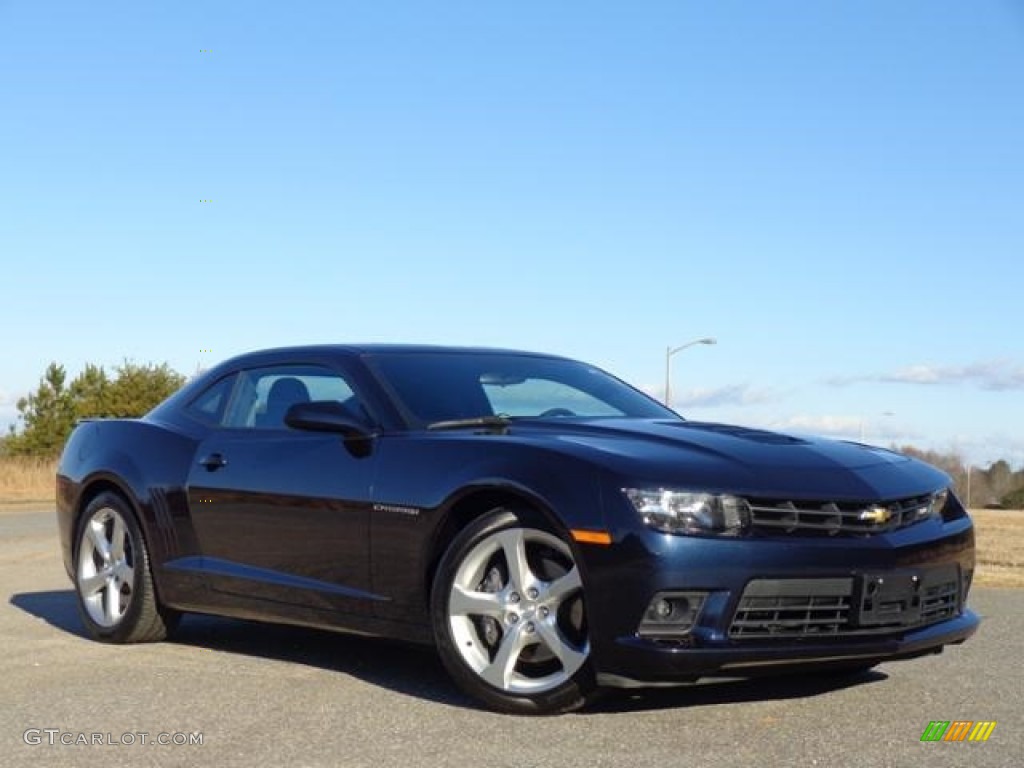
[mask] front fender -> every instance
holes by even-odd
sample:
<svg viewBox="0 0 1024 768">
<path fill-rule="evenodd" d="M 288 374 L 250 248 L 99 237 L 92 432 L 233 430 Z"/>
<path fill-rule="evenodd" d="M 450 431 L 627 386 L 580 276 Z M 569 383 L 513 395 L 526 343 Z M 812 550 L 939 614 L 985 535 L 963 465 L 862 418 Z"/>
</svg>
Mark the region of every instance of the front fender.
<svg viewBox="0 0 1024 768">
<path fill-rule="evenodd" d="M 585 461 L 546 448 L 494 441 L 483 448 L 478 441 L 451 439 L 433 436 L 400 436 L 379 439 L 375 450 L 379 451 L 371 515 L 371 563 L 374 591 L 389 597 L 390 604 L 379 608 L 394 615 L 426 621 L 423 576 L 429 572 L 432 554 L 459 530 L 447 524 L 452 511 L 471 495 L 497 492 L 523 500 L 550 518 L 553 526 L 565 533 L 575 528 L 603 529 L 605 524 L 597 469 Z"/>
</svg>

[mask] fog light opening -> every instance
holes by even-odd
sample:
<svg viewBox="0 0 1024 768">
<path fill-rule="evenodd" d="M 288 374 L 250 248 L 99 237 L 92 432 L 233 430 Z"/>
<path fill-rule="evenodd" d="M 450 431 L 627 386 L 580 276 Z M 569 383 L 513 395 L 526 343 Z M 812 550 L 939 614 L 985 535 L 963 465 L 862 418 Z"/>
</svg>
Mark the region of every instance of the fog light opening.
<svg viewBox="0 0 1024 768">
<path fill-rule="evenodd" d="M 655 595 L 649 603 L 637 631 L 638 636 L 655 636 L 659 637 L 688 634 L 697 622 L 707 596 L 707 592 L 663 592 Z"/>
<path fill-rule="evenodd" d="M 658 600 L 654 604 L 654 612 L 656 620 L 667 620 L 672 615 L 674 608 L 673 604 L 669 601 L 663 598 Z"/>
</svg>

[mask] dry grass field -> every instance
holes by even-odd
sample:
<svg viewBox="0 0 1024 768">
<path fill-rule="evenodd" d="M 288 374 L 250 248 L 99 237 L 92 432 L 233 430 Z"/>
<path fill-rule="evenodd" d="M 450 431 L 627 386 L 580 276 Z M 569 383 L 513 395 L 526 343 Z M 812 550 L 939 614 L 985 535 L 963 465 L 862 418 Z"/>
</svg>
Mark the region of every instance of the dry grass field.
<svg viewBox="0 0 1024 768">
<path fill-rule="evenodd" d="M 55 494 L 55 483 L 54 478 L 57 461 L 23 457 L 1 457 L 0 462 L 0 506 L 5 507 L 42 506 L 52 506 Z"/>
<path fill-rule="evenodd" d="M 979 585 L 1024 588 L 1024 511 L 994 510 L 972 510 L 977 530 L 978 566 L 974 582 Z M 9 457 L 0 459 L 0 512 L 53 507 L 55 461 Z"/>
<path fill-rule="evenodd" d="M 1024 510 L 971 510 L 976 528 L 977 556 L 978 563 L 974 583 L 978 585 L 1024 588 Z"/>
</svg>

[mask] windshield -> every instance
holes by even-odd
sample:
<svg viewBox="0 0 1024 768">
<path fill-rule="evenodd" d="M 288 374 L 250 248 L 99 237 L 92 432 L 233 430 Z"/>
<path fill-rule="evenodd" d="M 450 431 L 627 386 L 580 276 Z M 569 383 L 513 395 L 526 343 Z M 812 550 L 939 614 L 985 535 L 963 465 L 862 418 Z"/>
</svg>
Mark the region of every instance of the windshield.
<svg viewBox="0 0 1024 768">
<path fill-rule="evenodd" d="M 680 418 L 675 414 L 645 395 L 597 368 L 574 361 L 514 354 L 448 353 L 373 354 L 367 360 L 410 420 L 421 425 L 490 416 L 557 418 L 601 417 Z"/>
</svg>

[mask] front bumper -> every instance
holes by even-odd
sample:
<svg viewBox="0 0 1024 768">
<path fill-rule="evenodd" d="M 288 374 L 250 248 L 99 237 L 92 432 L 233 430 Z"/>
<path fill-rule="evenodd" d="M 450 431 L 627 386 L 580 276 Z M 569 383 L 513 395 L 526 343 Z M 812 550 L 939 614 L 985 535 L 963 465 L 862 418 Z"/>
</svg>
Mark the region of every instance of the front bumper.
<svg viewBox="0 0 1024 768">
<path fill-rule="evenodd" d="M 855 661 L 867 664 L 913 658 L 940 652 L 945 645 L 961 643 L 973 634 L 981 623 L 974 611 L 966 610 L 956 618 L 893 637 L 872 639 L 866 642 L 839 642 L 731 647 L 671 647 L 634 636 L 617 638 L 618 650 L 609 660 L 613 663 L 598 665 L 606 684 L 627 685 L 631 683 L 686 682 L 705 677 L 723 676 L 734 677 L 783 672 L 809 666 L 831 664 L 835 662 Z"/>
<path fill-rule="evenodd" d="M 981 619 L 965 606 L 974 566 L 974 536 L 970 520 L 966 518 L 949 522 L 930 521 L 888 534 L 861 538 L 764 537 L 756 539 L 694 538 L 636 530 L 606 549 L 589 548 L 583 557 L 588 580 L 588 610 L 593 660 L 600 679 L 609 684 L 684 682 L 710 676 L 743 676 L 844 661 L 868 664 L 940 652 L 945 645 L 961 643 L 975 632 Z M 676 592 L 699 593 L 706 595 L 693 626 L 680 633 L 646 634 L 640 627 L 648 606 L 657 595 Z"/>
</svg>

